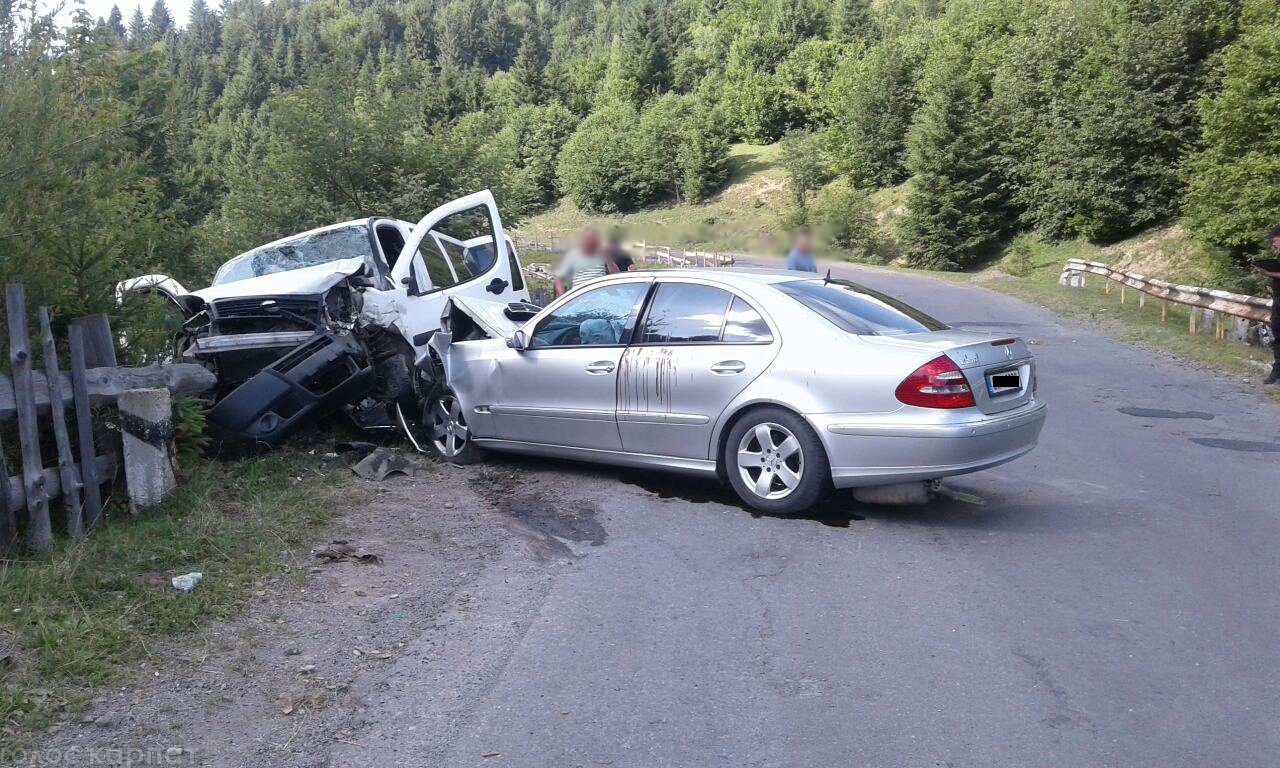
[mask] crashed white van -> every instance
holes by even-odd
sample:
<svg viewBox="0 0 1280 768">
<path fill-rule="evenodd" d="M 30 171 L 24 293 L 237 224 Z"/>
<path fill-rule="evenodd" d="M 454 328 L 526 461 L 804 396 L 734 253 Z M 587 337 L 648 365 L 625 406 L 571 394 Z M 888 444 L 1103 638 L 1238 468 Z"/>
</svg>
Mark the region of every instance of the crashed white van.
<svg viewBox="0 0 1280 768">
<path fill-rule="evenodd" d="M 505 236 L 493 195 L 486 190 L 450 202 L 430 212 L 415 225 L 395 219 L 373 217 L 320 228 L 264 245 L 232 258 L 217 271 L 210 287 L 191 292 L 164 275 L 148 275 L 121 282 L 116 290 L 122 301 L 139 292 L 163 295 L 182 311 L 182 328 L 175 336 L 175 355 L 205 364 L 218 375 L 219 391 L 207 418 L 213 434 L 226 443 L 275 445 L 308 420 L 341 407 L 363 428 L 401 428 L 415 444 L 421 444 L 419 407 L 426 386 L 417 363 L 427 360 L 429 342 L 450 296 L 477 296 L 509 303 L 514 317 L 532 310 L 514 244 Z M 505 254 L 492 246 L 504 242 Z"/>
</svg>

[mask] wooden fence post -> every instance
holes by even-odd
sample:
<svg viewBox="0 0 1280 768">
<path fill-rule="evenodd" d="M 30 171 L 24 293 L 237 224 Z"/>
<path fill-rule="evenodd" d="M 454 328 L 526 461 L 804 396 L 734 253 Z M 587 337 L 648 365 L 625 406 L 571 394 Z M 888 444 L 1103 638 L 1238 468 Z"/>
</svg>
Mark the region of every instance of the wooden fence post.
<svg viewBox="0 0 1280 768">
<path fill-rule="evenodd" d="M 22 463 L 22 475 L 28 518 L 27 539 L 31 547 L 42 550 L 52 546 L 52 535 L 38 433 L 37 415 L 32 377 L 32 357 L 29 344 L 24 287 L 19 284 L 8 284 L 6 290 L 6 307 L 9 330 L 11 371 L 13 379 Z"/>
<path fill-rule="evenodd" d="M 0 553 L 6 552 L 13 547 L 17 540 L 15 517 L 17 507 L 11 505 L 8 490 L 8 478 L 7 464 L 2 445 L 0 445 L 0 475 L 4 475 L 3 494 L 0 498 Z"/>
<path fill-rule="evenodd" d="M 176 485 L 170 454 L 170 444 L 173 439 L 170 393 L 167 388 L 129 390 L 121 393 L 117 399 L 123 440 L 125 473 L 131 507 L 136 513 L 137 508 L 157 503 Z"/>
<path fill-rule="evenodd" d="M 85 360 L 87 368 L 110 367 L 117 367 L 117 361 L 115 347 L 115 340 L 112 334 L 108 318 L 105 314 L 96 314 L 75 319 L 71 323 L 72 327 L 81 326 L 85 345 Z"/>
<path fill-rule="evenodd" d="M 84 493 L 85 526 L 92 528 L 100 524 L 102 513 L 101 489 L 102 479 L 98 475 L 91 406 L 86 375 L 85 325 L 73 321 L 69 329 L 70 378 L 72 382 L 73 398 L 77 428 L 77 438 Z"/>
<path fill-rule="evenodd" d="M 81 514 L 81 481 L 74 462 L 71 444 L 66 424 L 65 404 L 63 399 L 55 341 L 52 332 L 48 310 L 42 305 L 39 312 L 42 346 L 42 355 L 49 389 L 50 413 L 57 454 L 62 498 L 66 512 L 67 532 L 75 539 L 85 535 Z"/>
</svg>

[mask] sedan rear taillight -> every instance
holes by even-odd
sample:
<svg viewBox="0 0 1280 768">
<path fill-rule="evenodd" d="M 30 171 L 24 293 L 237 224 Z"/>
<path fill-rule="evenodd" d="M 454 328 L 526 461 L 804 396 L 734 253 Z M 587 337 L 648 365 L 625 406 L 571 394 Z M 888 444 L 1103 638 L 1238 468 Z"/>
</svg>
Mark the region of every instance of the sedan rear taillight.
<svg viewBox="0 0 1280 768">
<path fill-rule="evenodd" d="M 975 406 L 975 402 L 970 388 L 961 370 L 944 354 L 932 360 L 916 370 L 900 383 L 895 392 L 897 399 L 904 404 L 922 407 L 937 408 L 959 408 Z"/>
</svg>

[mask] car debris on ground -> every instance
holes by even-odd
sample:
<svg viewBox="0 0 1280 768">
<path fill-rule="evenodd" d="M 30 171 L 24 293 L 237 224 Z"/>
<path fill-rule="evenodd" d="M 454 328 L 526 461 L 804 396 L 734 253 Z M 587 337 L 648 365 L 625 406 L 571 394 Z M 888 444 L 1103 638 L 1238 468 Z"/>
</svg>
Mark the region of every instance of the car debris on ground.
<svg viewBox="0 0 1280 768">
<path fill-rule="evenodd" d="M 312 549 L 311 553 L 314 558 L 323 562 L 351 561 L 366 564 L 381 564 L 382 560 L 380 556 L 361 547 L 356 546 L 345 540 L 334 540 L 329 543 Z"/>
<path fill-rule="evenodd" d="M 367 455 L 359 462 L 352 467 L 353 472 L 362 479 L 373 481 L 382 481 L 391 476 L 407 476 L 411 474 L 412 466 L 408 458 L 401 454 L 385 450 L 375 450 Z"/>
</svg>

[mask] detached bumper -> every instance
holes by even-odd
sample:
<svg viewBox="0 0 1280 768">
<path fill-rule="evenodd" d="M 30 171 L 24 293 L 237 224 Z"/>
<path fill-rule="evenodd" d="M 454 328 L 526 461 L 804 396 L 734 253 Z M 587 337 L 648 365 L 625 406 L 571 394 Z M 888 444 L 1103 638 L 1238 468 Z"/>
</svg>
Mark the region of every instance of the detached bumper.
<svg viewBox="0 0 1280 768">
<path fill-rule="evenodd" d="M 832 469 L 833 484 L 838 488 L 879 485 L 933 479 L 983 470 L 1016 459 L 1035 447 L 1048 410 L 1043 402 L 1032 402 L 1006 413 L 934 423 L 862 420 L 858 414 L 826 414 L 808 417 L 826 446 Z"/>
<path fill-rule="evenodd" d="M 221 399 L 208 413 L 207 420 L 215 437 L 234 444 L 275 446 L 306 422 L 361 398 L 374 385 L 375 375 L 364 348 L 348 334 L 318 333 L 309 341 L 280 358 Z"/>
</svg>

